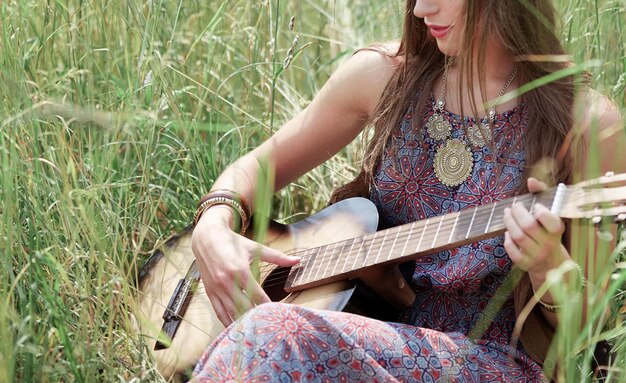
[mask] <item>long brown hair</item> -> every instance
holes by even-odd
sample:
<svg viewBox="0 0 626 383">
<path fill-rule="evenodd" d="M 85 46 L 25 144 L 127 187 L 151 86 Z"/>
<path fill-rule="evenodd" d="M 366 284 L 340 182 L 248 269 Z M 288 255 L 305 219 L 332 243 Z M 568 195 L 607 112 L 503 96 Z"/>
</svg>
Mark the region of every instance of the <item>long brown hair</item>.
<svg viewBox="0 0 626 383">
<path fill-rule="evenodd" d="M 519 84 L 524 84 L 551 74 L 571 64 L 563 60 L 564 50 L 558 37 L 556 12 L 550 0 L 467 0 L 465 8 L 465 31 L 462 51 L 456 59 L 460 64 L 462 81 L 471 90 L 474 86 L 472 72 L 478 68 L 480 92 L 485 100 L 485 77 L 484 58 L 487 53 L 487 43 L 490 36 L 496 36 L 517 61 Z M 407 0 L 401 41 L 397 52 L 387 53 L 398 63 L 397 69 L 390 79 L 372 116 L 370 125 L 375 129 L 364 158 L 363 171 L 359 177 L 370 185 L 375 170 L 394 130 L 398 128 L 409 108 L 413 107 L 413 125 L 420 124 L 429 99 L 430 91 L 435 81 L 443 72 L 445 56 L 440 52 L 434 39 L 429 35 L 424 21 L 414 16 L 413 11 L 416 0 Z M 528 124 L 524 139 L 524 145 L 527 162 L 526 176 L 543 159 L 552 159 L 551 182 L 566 182 L 571 172 L 571 161 L 557 158 L 562 145 L 573 124 L 574 76 L 568 76 L 526 92 L 521 96 L 528 109 Z M 384 53 L 384 49 L 372 48 Z"/>
</svg>

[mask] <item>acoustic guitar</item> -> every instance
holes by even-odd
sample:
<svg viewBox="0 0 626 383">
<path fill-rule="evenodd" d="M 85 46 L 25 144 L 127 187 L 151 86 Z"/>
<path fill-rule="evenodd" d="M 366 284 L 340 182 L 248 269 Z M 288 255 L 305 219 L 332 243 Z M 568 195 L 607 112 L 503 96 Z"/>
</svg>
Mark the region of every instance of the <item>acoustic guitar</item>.
<svg viewBox="0 0 626 383">
<path fill-rule="evenodd" d="M 616 221 L 626 221 L 626 174 L 608 174 L 603 177 L 569 186 L 563 185 L 538 194 L 528 194 L 379 231 L 377 209 L 368 199 L 354 198 L 341 201 L 297 223 L 284 225 L 271 221 L 269 233 L 263 244 L 301 258 L 301 262 L 290 269 L 259 261 L 253 266 L 260 271 L 259 282 L 272 300 L 304 305 L 313 308 L 353 312 L 390 320 L 389 311 L 411 305 L 414 295 L 395 266 L 410 260 L 501 234 L 506 230 L 502 219 L 504 208 L 520 202 L 531 211 L 536 203 L 540 202 L 562 218 L 575 219 L 590 219 L 597 224 L 605 217 L 614 217 Z M 205 292 L 190 244 L 191 227 L 165 243 L 164 248 L 155 252 L 141 270 L 138 286 L 137 327 L 153 356 L 158 370 L 166 378 L 176 379 L 188 374 L 209 344 L 224 328 L 216 316 Z M 374 296 L 382 296 L 383 300 L 374 300 Z"/>
</svg>

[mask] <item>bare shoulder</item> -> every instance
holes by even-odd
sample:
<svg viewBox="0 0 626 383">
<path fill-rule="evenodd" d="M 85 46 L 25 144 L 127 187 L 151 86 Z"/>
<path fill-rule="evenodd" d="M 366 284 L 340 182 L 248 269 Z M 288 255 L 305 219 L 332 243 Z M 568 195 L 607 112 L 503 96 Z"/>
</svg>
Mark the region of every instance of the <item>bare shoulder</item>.
<svg viewBox="0 0 626 383">
<path fill-rule="evenodd" d="M 618 107 L 605 95 L 591 88 L 581 94 L 580 105 L 584 105 L 584 113 L 581 120 L 583 129 L 586 131 L 597 129 L 600 131 L 607 129 L 611 130 L 617 128 L 623 129 L 623 118 Z"/>
<path fill-rule="evenodd" d="M 329 86 L 333 88 L 337 86 L 341 88 L 340 92 L 354 102 L 355 106 L 359 108 L 361 113 L 369 115 L 373 110 L 377 104 L 388 82 L 398 67 L 398 60 L 393 54 L 398 50 L 391 46 L 386 45 L 367 48 L 359 50 L 341 65 L 329 80 Z"/>
<path fill-rule="evenodd" d="M 595 156 L 596 159 L 591 162 L 597 162 L 601 172 L 611 171 L 620 172 L 626 172 L 626 163 L 621 160 L 620 154 L 626 146 L 626 133 L 624 129 L 624 120 L 617 105 L 611 101 L 608 97 L 597 91 L 590 88 L 580 96 L 579 104 L 583 111 L 580 121 L 584 140 L 587 146 L 587 156 Z"/>
<path fill-rule="evenodd" d="M 385 45 L 383 46 L 374 46 L 358 50 L 351 58 L 350 61 L 355 65 L 360 67 L 360 69 L 370 73 L 377 73 L 383 77 L 390 77 L 397 68 L 398 68 L 399 60 L 395 55 L 396 50 L 394 50 L 391 46 Z"/>
</svg>

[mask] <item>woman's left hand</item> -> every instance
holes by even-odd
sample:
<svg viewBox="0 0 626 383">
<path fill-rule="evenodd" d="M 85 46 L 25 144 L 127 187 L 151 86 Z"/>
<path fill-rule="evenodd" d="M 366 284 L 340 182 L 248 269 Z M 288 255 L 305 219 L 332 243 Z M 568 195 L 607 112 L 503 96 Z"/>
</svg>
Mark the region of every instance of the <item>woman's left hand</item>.
<svg viewBox="0 0 626 383">
<path fill-rule="evenodd" d="M 534 205 L 533 213 L 529 212 L 522 204 L 518 203 L 509 208 L 505 209 L 503 220 L 507 230 L 505 234 L 504 247 L 513 263 L 531 274 L 531 279 L 543 279 L 548 271 L 559 266 L 562 262 L 569 258 L 568 252 L 562 244 L 562 238 L 565 228 L 563 221 L 546 207 L 538 203 Z M 545 184 L 533 178 L 528 178 L 528 188 L 531 193 L 536 193 L 547 189 Z"/>
</svg>

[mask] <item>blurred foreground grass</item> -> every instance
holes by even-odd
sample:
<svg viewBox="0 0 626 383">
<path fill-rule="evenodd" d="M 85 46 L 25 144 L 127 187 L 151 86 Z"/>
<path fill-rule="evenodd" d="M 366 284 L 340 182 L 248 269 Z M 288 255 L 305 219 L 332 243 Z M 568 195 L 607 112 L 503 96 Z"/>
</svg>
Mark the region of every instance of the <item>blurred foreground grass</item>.
<svg viewBox="0 0 626 383">
<path fill-rule="evenodd" d="M 17 0 L 0 3 L 0 200 L 0 382 L 95 381 L 159 381 L 159 377 L 128 324 L 135 272 L 155 245 L 190 222 L 197 201 L 227 164 L 262 141 L 309 102 L 337 64 L 359 47 L 399 37 L 402 2 L 355 0 L 267 1 L 154 1 Z M 575 1 L 561 1 L 564 13 L 563 37 L 578 63 L 600 58 L 601 64 L 591 69 L 595 86 L 623 107 L 626 63 L 623 1 Z M 287 220 L 323 207 L 332 188 L 347 181 L 358 165 L 357 151 L 350 147 L 327 164 L 313 171 L 274 198 L 275 217 Z M 591 327 L 564 340 L 564 358 L 595 337 L 610 337 L 617 345 L 619 366 L 626 366 L 624 328 L 614 315 L 610 334 Z M 565 369 L 568 376 L 581 381 L 587 372 Z M 617 288 L 624 276 L 622 272 L 612 284 Z M 611 379 L 626 381 L 622 374 Z"/>
</svg>

